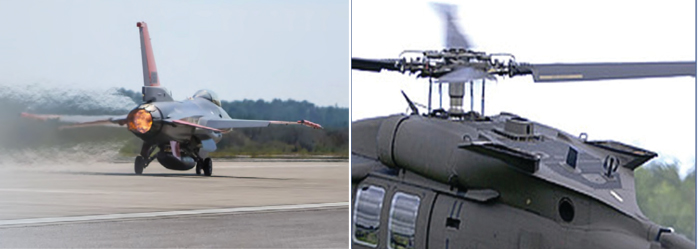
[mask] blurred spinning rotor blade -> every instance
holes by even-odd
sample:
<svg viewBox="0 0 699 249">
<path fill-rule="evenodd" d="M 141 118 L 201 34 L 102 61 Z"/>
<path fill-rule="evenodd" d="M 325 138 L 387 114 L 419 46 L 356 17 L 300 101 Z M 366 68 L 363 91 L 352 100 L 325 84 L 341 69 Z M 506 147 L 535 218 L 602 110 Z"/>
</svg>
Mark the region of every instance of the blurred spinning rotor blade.
<svg viewBox="0 0 699 249">
<path fill-rule="evenodd" d="M 378 60 L 374 59 L 370 59 L 352 58 L 352 69 L 364 70 L 368 71 L 379 72 L 383 69 L 393 71 L 400 71 L 400 67 L 397 63 L 401 60 L 395 59 L 384 59 Z"/>
<path fill-rule="evenodd" d="M 495 78 L 486 72 L 481 70 L 470 67 L 463 67 L 457 69 L 438 78 L 438 82 L 445 83 L 462 83 L 471 81 L 476 80 L 484 79 L 485 78 L 491 80 L 495 80 Z"/>
<path fill-rule="evenodd" d="M 565 64 L 536 64 L 530 65 L 533 77 L 535 82 L 552 82 L 575 81 L 607 80 L 616 79 L 650 78 L 657 77 L 691 76 L 696 78 L 696 62 L 654 62 L 650 63 L 587 63 Z"/>
<path fill-rule="evenodd" d="M 447 48 L 458 48 L 471 49 L 473 44 L 467 39 L 467 36 L 462 33 L 459 28 L 456 24 L 456 20 L 455 16 L 458 8 L 454 5 L 445 4 L 441 3 L 432 3 L 432 5 L 438 13 L 442 16 L 445 27 L 446 38 L 445 39 L 445 44 Z"/>
</svg>

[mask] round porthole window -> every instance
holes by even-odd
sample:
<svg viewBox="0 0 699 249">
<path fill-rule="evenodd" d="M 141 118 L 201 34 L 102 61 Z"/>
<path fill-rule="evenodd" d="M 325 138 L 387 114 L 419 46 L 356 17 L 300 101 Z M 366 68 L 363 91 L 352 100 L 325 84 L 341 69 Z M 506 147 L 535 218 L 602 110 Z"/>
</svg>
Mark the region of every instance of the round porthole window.
<svg viewBox="0 0 699 249">
<path fill-rule="evenodd" d="M 571 222 L 574 218 L 575 214 L 574 207 L 572 201 L 568 198 L 562 198 L 559 203 L 559 207 L 558 208 L 561 219 L 567 222 Z"/>
</svg>

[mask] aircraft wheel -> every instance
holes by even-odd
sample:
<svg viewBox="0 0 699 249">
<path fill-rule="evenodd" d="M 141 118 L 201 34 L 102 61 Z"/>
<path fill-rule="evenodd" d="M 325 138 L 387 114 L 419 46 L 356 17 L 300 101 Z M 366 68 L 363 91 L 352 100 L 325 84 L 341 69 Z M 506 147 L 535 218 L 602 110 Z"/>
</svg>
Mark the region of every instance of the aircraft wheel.
<svg viewBox="0 0 699 249">
<path fill-rule="evenodd" d="M 212 174 L 212 162 L 211 158 L 208 158 L 204 159 L 202 167 L 205 176 L 211 176 Z"/>
<path fill-rule="evenodd" d="M 201 175 L 202 165 L 204 164 L 204 160 L 201 160 L 197 161 L 195 169 L 196 175 Z"/>
<path fill-rule="evenodd" d="M 145 168 L 146 161 L 142 156 L 138 156 L 135 158 L 134 167 L 135 174 L 140 175 L 142 174 L 144 168 Z"/>
</svg>

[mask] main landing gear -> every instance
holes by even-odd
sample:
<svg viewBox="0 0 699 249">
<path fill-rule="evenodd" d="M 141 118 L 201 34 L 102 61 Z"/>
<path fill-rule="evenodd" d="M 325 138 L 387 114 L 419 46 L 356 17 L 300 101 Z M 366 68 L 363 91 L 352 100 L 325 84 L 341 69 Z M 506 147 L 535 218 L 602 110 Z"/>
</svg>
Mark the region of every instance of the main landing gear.
<svg viewBox="0 0 699 249">
<path fill-rule="evenodd" d="M 147 167 L 148 161 L 140 155 L 135 158 L 134 167 L 135 174 L 140 175 L 142 174 L 144 168 Z"/>
<path fill-rule="evenodd" d="M 201 159 L 197 161 L 196 168 L 196 174 L 199 175 L 200 175 L 202 170 L 203 170 L 205 176 L 211 176 L 212 174 L 212 162 L 211 158 L 206 158 L 202 160 Z"/>
<path fill-rule="evenodd" d="M 155 145 L 151 144 L 144 143 L 142 146 L 140 155 L 135 158 L 134 167 L 134 171 L 136 175 L 140 175 L 143 173 L 143 169 L 147 167 L 155 158 L 155 156 L 149 157 L 152 153 L 156 147 Z"/>
</svg>

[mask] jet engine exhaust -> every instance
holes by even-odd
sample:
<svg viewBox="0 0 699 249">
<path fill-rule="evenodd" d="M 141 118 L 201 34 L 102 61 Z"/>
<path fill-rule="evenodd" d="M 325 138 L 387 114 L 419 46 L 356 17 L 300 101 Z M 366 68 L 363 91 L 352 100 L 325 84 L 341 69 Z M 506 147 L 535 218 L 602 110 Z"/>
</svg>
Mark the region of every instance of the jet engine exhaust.
<svg viewBox="0 0 699 249">
<path fill-rule="evenodd" d="M 133 132 L 143 134 L 147 133 L 151 128 L 153 123 L 153 119 L 150 113 L 143 109 L 135 109 L 128 114 L 127 119 L 128 129 Z"/>
</svg>

